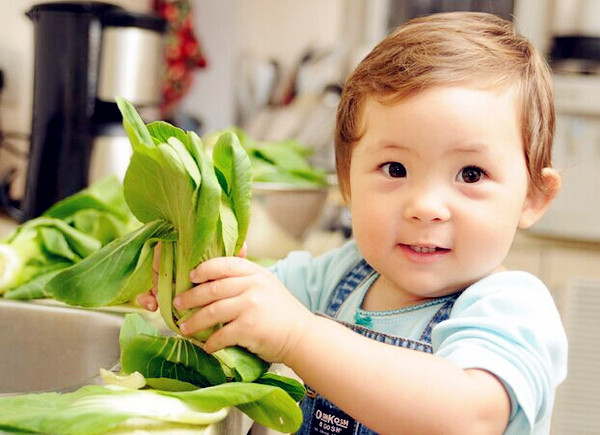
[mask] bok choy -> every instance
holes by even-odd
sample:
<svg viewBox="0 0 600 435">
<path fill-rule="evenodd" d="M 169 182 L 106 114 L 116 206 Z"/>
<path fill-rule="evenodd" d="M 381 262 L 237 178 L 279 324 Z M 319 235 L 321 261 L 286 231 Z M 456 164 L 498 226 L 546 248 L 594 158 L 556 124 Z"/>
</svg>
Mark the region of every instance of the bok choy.
<svg viewBox="0 0 600 435">
<path fill-rule="evenodd" d="M 42 215 L 19 226 L 0 243 L 0 295 L 10 299 L 29 299 L 47 297 L 43 286 L 60 271 L 78 262 L 111 241 L 129 232 L 139 224 L 131 214 L 125 202 L 121 184 L 115 177 L 108 177 L 87 188 L 58 202 Z"/>
<path fill-rule="evenodd" d="M 305 392 L 304 386 L 293 379 L 267 372 L 268 364 L 257 356 L 240 347 L 230 347 L 209 355 L 202 348 L 202 343 L 213 331 L 203 331 L 190 339 L 180 336 L 179 323 L 193 312 L 175 310 L 171 301 L 178 294 L 191 288 L 188 272 L 199 263 L 214 256 L 235 255 L 243 244 L 249 224 L 251 170 L 248 156 L 235 134 L 227 133 L 219 137 L 210 157 L 205 151 L 199 136 L 160 121 L 145 125 L 133 107 L 126 100 L 117 100 L 134 153 L 124 180 L 123 191 L 127 206 L 140 224 L 132 230 L 114 239 L 76 263 L 54 275 L 44 287 L 47 294 L 72 306 L 101 307 L 123 303 L 148 290 L 153 284 L 153 252 L 160 241 L 161 255 L 157 291 L 160 313 L 165 323 L 175 334 L 164 335 L 136 314 L 126 315 L 119 338 L 121 350 L 120 373 L 103 371 L 106 386 L 88 385 L 72 393 L 42 393 L 0 398 L 0 429 L 52 433 L 96 433 L 133 428 L 141 422 L 144 429 L 192 429 L 224 418 L 228 407 L 236 407 L 258 423 L 282 432 L 293 432 L 301 426 L 302 414 L 297 404 Z"/>
<path fill-rule="evenodd" d="M 212 158 L 204 151 L 200 137 L 193 132 L 185 132 L 163 121 L 157 121 L 146 125 L 129 102 L 120 98 L 116 101 L 123 116 L 123 123 L 133 148 L 133 154 L 124 179 L 123 187 L 125 199 L 132 213 L 143 225 L 137 230 L 115 240 L 77 264 L 59 273 L 48 282 L 45 290 L 55 299 L 74 306 L 97 307 L 119 304 L 149 289 L 152 284 L 152 255 L 155 244 L 161 241 L 161 259 L 157 295 L 160 313 L 167 327 L 179 335 L 179 324 L 191 314 L 190 310 L 179 311 L 174 308 L 172 302 L 175 296 L 191 288 L 188 276 L 190 270 L 203 261 L 214 256 L 235 255 L 242 246 L 245 239 L 250 218 L 251 184 L 251 168 L 248 156 L 235 134 L 228 132 L 219 137 L 212 151 Z M 268 364 L 253 354 L 239 347 L 230 347 L 214 354 L 225 369 L 226 378 L 250 382 L 261 376 L 268 368 Z M 191 338 L 200 346 L 214 330 L 200 332 Z"/>
<path fill-rule="evenodd" d="M 144 321 L 139 314 L 127 314 L 121 330 L 120 337 L 122 373 L 116 374 L 107 370 L 100 370 L 106 386 L 87 385 L 72 393 L 34 393 L 16 396 L 0 397 L 0 431 L 6 430 L 69 434 L 86 434 L 134 430 L 173 432 L 198 430 L 203 426 L 225 419 L 229 407 L 236 407 L 258 423 L 281 432 L 294 432 L 302 423 L 302 413 L 296 403 L 304 393 L 304 387 L 295 380 L 267 372 L 254 382 L 226 382 L 225 373 L 215 358 L 183 338 L 174 336 L 162 336 L 158 330 Z"/>
<path fill-rule="evenodd" d="M 297 430 L 302 420 L 302 415 L 295 403 L 282 389 L 263 384 L 234 382 L 190 391 L 167 391 L 130 389 L 110 386 L 88 385 L 75 392 L 61 394 L 52 392 L 17 396 L 0 397 L 0 430 L 69 434 L 86 434 L 105 433 L 111 431 L 160 430 L 172 433 L 182 430 L 193 431 L 199 429 L 198 425 L 207 425 L 225 419 L 229 407 L 236 406 L 260 424 L 287 433 Z"/>
</svg>

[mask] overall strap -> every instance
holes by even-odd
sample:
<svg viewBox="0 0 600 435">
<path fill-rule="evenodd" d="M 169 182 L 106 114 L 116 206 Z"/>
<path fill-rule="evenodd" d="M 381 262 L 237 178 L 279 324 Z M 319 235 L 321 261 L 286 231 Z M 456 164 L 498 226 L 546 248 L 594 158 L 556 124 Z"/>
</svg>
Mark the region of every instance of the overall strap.
<svg viewBox="0 0 600 435">
<path fill-rule="evenodd" d="M 335 318 L 341 306 L 351 292 L 358 288 L 360 283 L 375 272 L 373 268 L 362 258 L 359 262 L 344 275 L 330 296 L 324 313 Z"/>
<path fill-rule="evenodd" d="M 342 305 L 349 295 L 360 286 L 361 283 L 377 272 L 363 259 L 362 259 L 347 271 L 331 294 L 325 309 L 325 314 L 335 319 Z M 433 328 L 439 323 L 448 319 L 455 302 L 462 292 L 451 294 L 437 312 L 433 315 L 424 329 L 418 341 L 414 341 L 415 345 L 406 345 L 405 341 L 412 342 L 412 340 L 408 340 L 402 339 L 402 341 L 394 344 L 412 348 L 427 352 L 431 352 L 431 336 Z M 354 331 L 373 339 L 391 344 L 390 340 L 398 340 L 395 338 L 388 338 L 386 334 L 382 334 L 361 326 L 341 322 Z"/>
<path fill-rule="evenodd" d="M 419 341 L 431 343 L 431 334 L 434 326 L 443 321 L 448 319 L 455 302 L 462 292 L 459 292 L 452 295 L 440 308 L 432 317 L 423 331 Z"/>
</svg>

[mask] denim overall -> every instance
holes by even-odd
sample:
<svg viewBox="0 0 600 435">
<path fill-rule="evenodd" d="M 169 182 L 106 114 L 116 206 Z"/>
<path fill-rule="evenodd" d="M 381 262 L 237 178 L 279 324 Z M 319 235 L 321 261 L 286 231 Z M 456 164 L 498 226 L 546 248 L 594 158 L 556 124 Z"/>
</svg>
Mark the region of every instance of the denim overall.
<svg viewBox="0 0 600 435">
<path fill-rule="evenodd" d="M 442 298 L 446 301 L 432 317 L 423 331 L 418 341 L 408 339 L 374 331 L 359 323 L 367 323 L 358 318 L 356 320 L 358 324 L 350 324 L 336 319 L 339 310 L 349 294 L 376 273 L 364 259 L 347 272 L 331 295 L 325 310 L 325 316 L 333 319 L 360 334 L 364 336 L 384 343 L 428 353 L 432 353 L 431 338 L 431 332 L 435 325 L 448 318 L 459 293 Z M 297 433 L 301 435 L 318 434 L 328 435 L 333 434 L 353 434 L 362 435 L 375 433 L 351 417 L 306 385 L 307 393 L 300 404 L 304 418 L 303 425 Z"/>
</svg>

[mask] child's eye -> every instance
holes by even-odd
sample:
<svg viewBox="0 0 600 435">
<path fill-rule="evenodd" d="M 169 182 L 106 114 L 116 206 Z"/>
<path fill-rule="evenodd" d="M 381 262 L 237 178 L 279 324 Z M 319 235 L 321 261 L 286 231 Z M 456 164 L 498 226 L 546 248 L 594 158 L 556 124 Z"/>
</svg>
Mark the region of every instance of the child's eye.
<svg viewBox="0 0 600 435">
<path fill-rule="evenodd" d="M 458 181 L 461 181 L 465 183 L 474 183 L 478 182 L 485 177 L 485 171 L 479 167 L 473 166 L 466 166 L 468 167 L 463 167 L 457 176 Z"/>
<path fill-rule="evenodd" d="M 381 170 L 387 175 L 393 178 L 401 178 L 406 177 L 407 173 L 406 169 L 402 163 L 396 162 L 389 162 L 381 165 Z"/>
</svg>

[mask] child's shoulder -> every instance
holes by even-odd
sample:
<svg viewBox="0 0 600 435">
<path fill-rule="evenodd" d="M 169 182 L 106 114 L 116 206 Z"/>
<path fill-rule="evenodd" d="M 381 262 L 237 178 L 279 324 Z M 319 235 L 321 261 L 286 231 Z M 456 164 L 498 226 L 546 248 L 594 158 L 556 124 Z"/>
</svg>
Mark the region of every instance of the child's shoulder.
<svg viewBox="0 0 600 435">
<path fill-rule="evenodd" d="M 467 287 L 457 300 L 455 304 L 455 312 L 470 310 L 480 310 L 505 311 L 507 315 L 523 316 L 535 312 L 541 312 L 558 317 L 556 305 L 551 293 L 547 287 L 539 278 L 532 274 L 524 271 L 502 271 L 490 275 Z"/>
</svg>

